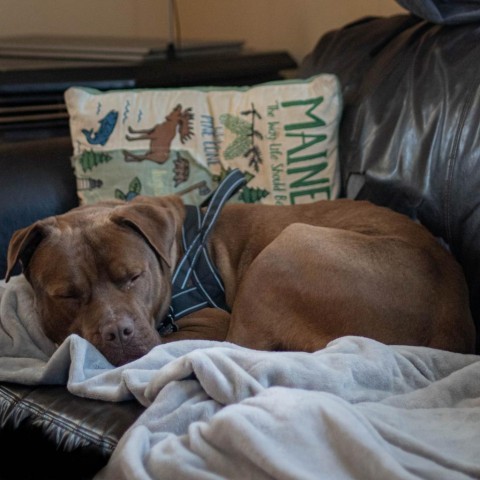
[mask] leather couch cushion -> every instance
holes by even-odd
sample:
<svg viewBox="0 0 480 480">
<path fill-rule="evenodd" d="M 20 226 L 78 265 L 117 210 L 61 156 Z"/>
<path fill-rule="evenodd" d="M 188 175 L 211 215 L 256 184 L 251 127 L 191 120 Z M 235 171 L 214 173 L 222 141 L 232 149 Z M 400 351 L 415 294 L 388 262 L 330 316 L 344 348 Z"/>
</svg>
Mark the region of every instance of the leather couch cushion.
<svg viewBox="0 0 480 480">
<path fill-rule="evenodd" d="M 2 453 L 1 478 L 32 479 L 46 478 L 51 479 L 71 479 L 88 478 L 105 465 L 122 435 L 144 409 L 135 401 L 119 403 L 103 402 L 81 398 L 71 394 L 62 386 L 50 386 L 32 387 L 6 383 L 0 383 L 0 449 Z M 25 461 L 20 457 L 21 451 L 25 453 Z"/>
<path fill-rule="evenodd" d="M 11 235 L 15 230 L 25 227 L 37 220 L 52 215 L 62 213 L 78 205 L 75 178 L 70 161 L 72 150 L 70 137 L 61 137 L 17 143 L 8 143 L 0 144 L 0 200 L 1 210 L 0 233 L 0 278 L 4 278 L 6 270 L 6 254 Z M 15 273 L 19 272 L 18 268 Z"/>
</svg>

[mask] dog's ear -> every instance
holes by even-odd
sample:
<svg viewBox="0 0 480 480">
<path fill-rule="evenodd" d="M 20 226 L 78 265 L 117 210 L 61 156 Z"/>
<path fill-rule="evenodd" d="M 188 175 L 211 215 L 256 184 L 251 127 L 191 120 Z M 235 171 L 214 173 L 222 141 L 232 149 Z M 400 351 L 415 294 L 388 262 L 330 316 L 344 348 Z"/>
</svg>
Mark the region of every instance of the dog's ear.
<svg viewBox="0 0 480 480">
<path fill-rule="evenodd" d="M 18 261 L 21 263 L 24 273 L 32 256 L 40 243 L 47 235 L 46 221 L 42 220 L 22 229 L 18 230 L 14 232 L 10 241 L 7 254 L 7 269 L 5 279 L 8 282 Z"/>
<path fill-rule="evenodd" d="M 114 223 L 127 226 L 138 232 L 146 241 L 150 246 L 166 263 L 171 269 L 175 262 L 177 253 L 177 249 L 175 240 L 178 221 L 175 209 L 170 208 L 152 203 L 133 203 L 120 207 L 114 209 L 110 217 Z"/>
</svg>

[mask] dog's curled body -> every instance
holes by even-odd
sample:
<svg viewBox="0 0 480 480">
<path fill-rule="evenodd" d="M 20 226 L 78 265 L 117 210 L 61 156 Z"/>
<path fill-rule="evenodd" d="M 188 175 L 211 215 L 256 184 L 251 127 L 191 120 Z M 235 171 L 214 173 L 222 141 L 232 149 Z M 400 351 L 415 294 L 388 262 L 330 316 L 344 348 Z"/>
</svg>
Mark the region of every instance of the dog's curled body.
<svg viewBox="0 0 480 480">
<path fill-rule="evenodd" d="M 73 332 L 89 340 L 114 364 L 119 365 L 139 357 L 161 342 L 190 338 L 225 340 L 255 349 L 316 351 L 342 335 L 362 335 L 390 344 L 421 345 L 461 352 L 473 352 L 475 332 L 469 308 L 467 287 L 461 268 L 450 253 L 424 228 L 403 215 L 365 201 L 345 200 L 321 201 L 305 205 L 279 206 L 231 204 L 224 207 L 208 240 L 208 249 L 225 286 L 226 302 L 232 313 L 208 307 L 177 320 L 179 331 L 161 339 L 156 330 L 167 314 L 170 305 L 172 274 L 183 254 L 181 236 L 186 207 L 178 196 L 139 197 L 128 203 L 112 202 L 80 207 L 60 216 L 48 218 L 15 233 L 9 246 L 7 278 L 18 260 L 22 263 L 25 275 L 33 288 L 39 315 L 46 335 L 57 343 Z"/>
</svg>

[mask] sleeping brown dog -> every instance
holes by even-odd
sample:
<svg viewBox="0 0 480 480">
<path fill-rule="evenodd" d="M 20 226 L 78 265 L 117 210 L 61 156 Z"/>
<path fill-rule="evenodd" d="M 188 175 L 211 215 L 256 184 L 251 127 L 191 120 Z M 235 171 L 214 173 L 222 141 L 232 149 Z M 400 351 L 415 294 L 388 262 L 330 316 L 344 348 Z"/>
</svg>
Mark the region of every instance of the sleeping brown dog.
<svg viewBox="0 0 480 480">
<path fill-rule="evenodd" d="M 116 202 L 80 207 L 60 216 L 47 218 L 15 233 L 9 246 L 7 279 L 18 260 L 22 263 L 24 273 L 33 288 L 38 312 L 45 334 L 58 344 L 73 332 L 85 338 L 98 348 L 113 365 L 120 365 L 142 356 L 157 344 L 178 339 L 201 339 L 224 340 L 256 349 L 316 351 L 337 337 L 348 335 L 366 336 L 388 344 L 422 345 L 460 352 L 474 352 L 474 328 L 468 305 L 467 287 L 460 266 L 426 229 L 402 215 L 367 202 L 347 200 L 321 201 L 307 205 L 277 206 L 231 204 L 216 213 L 218 219 L 206 227 L 201 217 L 194 219 L 204 230 L 194 231 L 192 237 L 202 248 L 195 254 L 185 241 L 184 223 L 187 215 L 200 215 L 199 209 L 187 209 L 178 196 L 139 197 L 127 204 Z M 198 296 L 196 307 L 174 303 L 191 290 Z M 195 271 L 201 258 L 212 276 Z"/>
</svg>

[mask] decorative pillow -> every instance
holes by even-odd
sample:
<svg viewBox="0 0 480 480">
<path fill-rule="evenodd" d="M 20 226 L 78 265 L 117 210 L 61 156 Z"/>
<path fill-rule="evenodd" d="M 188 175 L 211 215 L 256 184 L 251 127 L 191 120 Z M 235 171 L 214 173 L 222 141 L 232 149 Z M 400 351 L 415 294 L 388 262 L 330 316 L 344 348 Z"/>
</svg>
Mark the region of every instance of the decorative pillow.
<svg viewBox="0 0 480 480">
<path fill-rule="evenodd" d="M 80 200 L 84 204 L 115 198 L 128 200 L 139 194 L 148 195 L 181 194 L 187 203 L 199 204 L 231 168 L 238 168 L 247 175 L 248 183 L 234 200 L 241 202 L 259 202 L 278 205 L 302 203 L 338 197 L 339 188 L 337 157 L 337 133 L 342 104 L 339 84 L 336 76 L 325 74 L 305 80 L 285 80 L 241 88 L 207 88 L 147 89 L 102 92 L 92 89 L 72 87 L 65 94 L 74 151 L 73 162 Z"/>
</svg>

